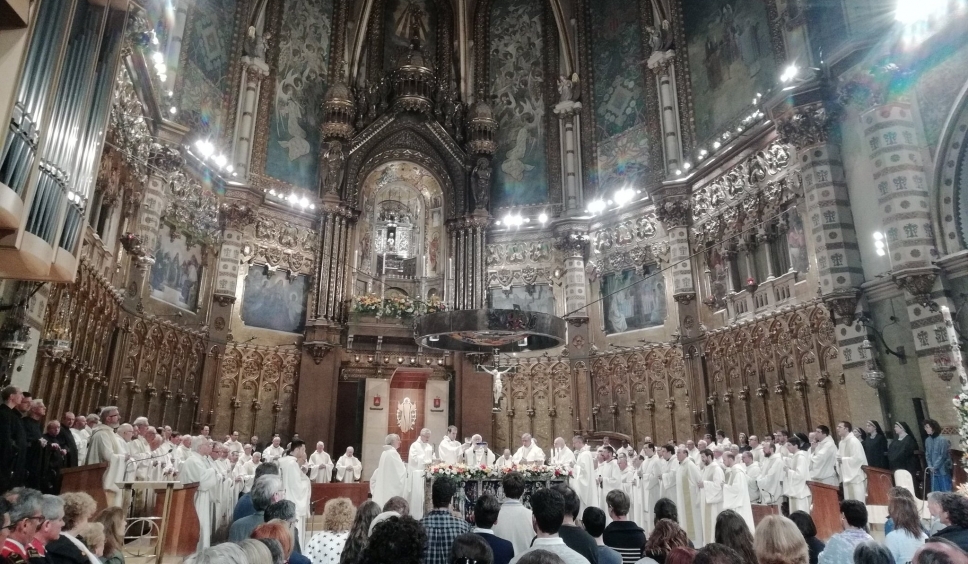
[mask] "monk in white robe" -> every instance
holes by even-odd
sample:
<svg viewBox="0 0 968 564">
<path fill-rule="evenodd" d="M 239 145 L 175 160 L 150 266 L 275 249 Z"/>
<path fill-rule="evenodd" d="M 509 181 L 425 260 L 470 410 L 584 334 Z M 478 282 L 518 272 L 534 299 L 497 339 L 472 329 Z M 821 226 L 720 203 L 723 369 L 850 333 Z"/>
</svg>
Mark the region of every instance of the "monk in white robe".
<svg viewBox="0 0 968 564">
<path fill-rule="evenodd" d="M 381 507 L 391 498 L 396 496 L 404 497 L 406 493 L 407 481 L 407 469 L 399 453 L 401 442 L 399 435 L 395 434 L 389 434 L 386 439 L 378 466 L 371 476 L 369 483 L 373 501 Z"/>
<path fill-rule="evenodd" d="M 434 460 L 433 446 L 430 440 L 432 432 L 424 427 L 421 431 L 419 439 L 411 444 L 407 463 L 409 475 L 408 491 L 407 500 L 410 506 L 410 513 L 413 518 L 418 519 L 422 518 L 425 505 L 425 481 L 426 469 Z"/>
<path fill-rule="evenodd" d="M 786 466 L 781 456 L 774 454 L 772 444 L 768 443 L 764 445 L 764 459 L 761 475 L 757 478 L 757 482 L 760 492 L 760 503 L 768 505 L 779 505 L 782 501 L 782 481 L 785 475 Z"/>
<path fill-rule="evenodd" d="M 468 446 L 456 440 L 458 431 L 456 426 L 451 425 L 447 429 L 447 433 L 438 445 L 437 454 L 443 464 L 455 465 L 462 462 L 462 456 L 464 449 Z"/>
<path fill-rule="evenodd" d="M 249 460 L 241 464 L 240 470 L 240 474 L 243 480 L 242 489 L 243 493 L 250 493 L 255 477 L 255 471 L 261 462 L 261 452 L 255 452 Z"/>
<path fill-rule="evenodd" d="M 676 471 L 676 483 L 677 493 L 676 504 L 679 514 L 679 524 L 697 549 L 701 548 L 704 544 L 702 512 L 702 499 L 699 484 L 702 480 L 700 470 L 688 456 L 687 449 L 683 446 L 677 449 L 677 458 L 679 465 Z"/>
<path fill-rule="evenodd" d="M 574 465 L 576 461 L 575 453 L 571 449 L 567 447 L 565 441 L 561 436 L 555 439 L 549 463 L 554 466 L 559 466 L 570 467 Z"/>
<path fill-rule="evenodd" d="M 641 526 L 645 529 L 647 535 L 650 534 L 654 526 L 654 506 L 656 501 L 661 498 L 661 491 L 662 475 L 666 462 L 655 452 L 653 443 L 647 443 L 643 451 L 646 460 L 644 461 L 642 473 L 643 477 L 645 521 Z"/>
<path fill-rule="evenodd" d="M 715 537 L 715 525 L 717 517 L 723 510 L 724 499 L 723 494 L 723 487 L 725 483 L 725 475 L 722 466 L 713 461 L 714 456 L 711 450 L 707 449 L 701 453 L 703 465 L 702 480 L 698 485 L 701 490 L 702 505 L 701 510 L 702 514 L 703 538 L 712 541 Z"/>
<path fill-rule="evenodd" d="M 198 487 L 195 494 L 194 504 L 200 527 L 197 551 L 210 546 L 211 535 L 214 528 L 214 519 L 212 493 L 217 492 L 220 481 L 218 474 L 208 461 L 212 446 L 210 440 L 204 437 L 197 437 L 193 440 L 192 453 L 182 466 L 180 474 L 181 483 L 186 484 L 197 483 Z"/>
<path fill-rule="evenodd" d="M 849 422 L 843 421 L 837 425 L 837 430 L 841 440 L 838 450 L 837 458 L 840 478 L 843 484 L 844 499 L 858 500 L 866 504 L 867 480 L 863 467 L 867 465 L 867 458 L 861 442 L 852 434 L 852 427 Z"/>
<path fill-rule="evenodd" d="M 355 451 L 353 447 L 347 447 L 345 453 L 337 460 L 336 467 L 336 477 L 338 482 L 347 483 L 354 483 L 359 481 L 362 473 L 362 465 L 359 459 L 354 456 Z"/>
<path fill-rule="evenodd" d="M 697 466 L 702 466 L 701 455 L 701 450 L 707 448 L 706 442 L 704 440 L 700 440 L 699 442 L 701 446 L 697 449 L 695 442 L 692 440 L 687 440 L 686 443 L 687 452 L 690 459 L 692 459 Z"/>
<path fill-rule="evenodd" d="M 94 428 L 88 443 L 86 464 L 98 464 L 104 462 L 110 464 L 103 475 L 102 484 L 106 494 L 108 505 L 122 507 L 122 501 L 119 488 L 116 483 L 122 480 L 128 456 L 122 440 L 116 434 L 115 429 L 119 428 L 119 410 L 115 407 L 105 407 L 101 412 L 101 423 Z"/>
<path fill-rule="evenodd" d="M 746 473 L 746 466 L 741 462 L 737 462 L 734 453 L 728 452 L 723 454 L 723 464 L 726 469 L 726 483 L 723 487 L 723 510 L 729 509 L 738 513 L 745 521 L 751 532 L 756 530 L 749 495 L 749 480 Z"/>
<path fill-rule="evenodd" d="M 751 503 L 760 503 L 760 495 L 757 480 L 762 473 L 762 470 L 759 462 L 755 461 L 751 452 L 748 451 L 741 454 L 742 462 L 736 464 L 736 466 L 742 465 L 744 473 L 746 474 L 748 486 L 748 495 Z"/>
<path fill-rule="evenodd" d="M 829 436 L 829 428 L 821 425 L 816 430 L 819 440 L 810 457 L 810 479 L 834 486 L 838 486 L 840 482 L 837 472 L 837 458 L 838 450 L 833 438 Z"/>
<path fill-rule="evenodd" d="M 659 450 L 659 454 L 665 462 L 662 473 L 660 499 L 665 498 L 675 502 L 678 498 L 677 475 L 680 465 L 674 446 L 668 445 L 662 445 Z M 652 503 L 653 511 L 655 503 Z"/>
<path fill-rule="evenodd" d="M 285 454 L 285 450 L 281 445 L 281 439 L 279 436 L 275 436 L 272 441 L 272 444 L 264 449 L 262 456 L 263 461 L 268 462 L 275 462 Z"/>
<path fill-rule="evenodd" d="M 757 435 L 750 435 L 748 439 L 749 444 L 754 461 L 759 463 L 762 469 L 762 465 L 764 456 L 763 452 L 763 448 L 758 439 Z"/>
<path fill-rule="evenodd" d="M 480 434 L 476 434 L 471 437 L 470 445 L 466 449 L 463 454 L 465 462 L 468 467 L 478 467 L 485 466 L 489 468 L 495 464 L 495 454 L 487 446 Z"/>
<path fill-rule="evenodd" d="M 224 445 L 228 450 L 229 452 L 236 451 L 242 453 L 244 449 L 242 444 L 239 440 L 239 435 L 238 431 L 234 431 L 229 440 L 224 443 Z"/>
<path fill-rule="evenodd" d="M 513 456 L 514 463 L 519 465 L 532 464 L 544 464 L 546 457 L 544 452 L 534 441 L 530 433 L 525 433 L 521 438 L 522 445 Z"/>
<path fill-rule="evenodd" d="M 278 460 L 280 476 L 285 492 L 285 499 L 292 501 L 295 505 L 296 519 L 295 526 L 299 534 L 299 539 L 307 539 L 305 528 L 310 513 L 312 482 L 302 468 L 306 462 L 305 442 L 295 439 L 290 444 L 290 453 Z"/>
<path fill-rule="evenodd" d="M 786 469 L 786 475 L 783 482 L 783 492 L 789 501 L 790 513 L 800 510 L 810 513 L 811 495 L 807 482 L 809 478 L 809 460 L 808 453 L 804 450 L 800 450 L 801 442 L 798 437 L 792 437 L 786 444 L 790 456 L 787 460 Z"/>
<path fill-rule="evenodd" d="M 613 490 L 622 490 L 623 475 L 617 461 L 614 457 L 614 449 L 609 446 L 605 446 L 600 451 L 600 460 L 597 470 L 597 480 L 600 490 L 600 507 L 608 517 L 609 513 L 606 499 L 609 492 Z"/>
<path fill-rule="evenodd" d="M 646 494 L 644 484 L 643 471 L 644 471 L 642 458 L 632 450 L 632 461 L 628 469 L 623 478 L 623 487 L 630 498 L 631 505 L 630 506 L 629 516 L 632 521 L 643 526 L 646 521 L 645 498 Z"/>
<path fill-rule="evenodd" d="M 570 482 L 571 487 L 575 490 L 581 502 L 581 511 L 590 506 L 596 508 L 599 504 L 599 492 L 596 480 L 594 454 L 581 436 L 574 436 L 573 441 L 573 447 L 577 453 L 573 477 Z"/>
<path fill-rule="evenodd" d="M 310 480 L 316 483 L 329 483 L 332 479 L 334 464 L 329 454 L 325 450 L 325 446 L 323 442 L 319 441 L 316 446 L 316 450 L 309 456 Z"/>
<path fill-rule="evenodd" d="M 510 449 L 505 449 L 501 457 L 497 458 L 494 464 L 496 469 L 501 470 L 513 467 L 516 463 L 514 462 L 512 454 Z"/>
</svg>

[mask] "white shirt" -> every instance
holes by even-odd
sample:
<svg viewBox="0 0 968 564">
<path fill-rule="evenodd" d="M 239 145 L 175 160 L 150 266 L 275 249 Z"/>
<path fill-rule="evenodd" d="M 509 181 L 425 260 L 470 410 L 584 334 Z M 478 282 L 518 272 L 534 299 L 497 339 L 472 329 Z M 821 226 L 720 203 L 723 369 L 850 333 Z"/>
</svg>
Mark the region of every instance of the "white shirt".
<svg viewBox="0 0 968 564">
<path fill-rule="evenodd" d="M 520 500 L 512 499 L 506 499 L 501 506 L 497 522 L 493 527 L 494 535 L 511 542 L 514 547 L 514 552 L 516 556 L 521 554 L 529 548 L 534 535 L 531 510 L 524 506 Z"/>
<path fill-rule="evenodd" d="M 566 564 L 588 564 L 588 560 L 584 556 L 565 545 L 564 540 L 557 535 L 551 537 L 535 538 L 533 543 L 529 550 L 523 552 L 529 552 L 533 550 L 545 550 L 555 554 Z M 509 563 L 515 564 L 524 554 L 515 551 L 515 556 Z"/>
</svg>

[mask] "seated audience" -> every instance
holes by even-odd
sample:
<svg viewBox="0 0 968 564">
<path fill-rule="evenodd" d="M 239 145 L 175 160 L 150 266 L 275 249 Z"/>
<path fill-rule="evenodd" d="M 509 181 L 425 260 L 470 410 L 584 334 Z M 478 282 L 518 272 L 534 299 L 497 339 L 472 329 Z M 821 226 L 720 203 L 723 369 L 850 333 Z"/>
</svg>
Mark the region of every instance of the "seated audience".
<svg viewBox="0 0 968 564">
<path fill-rule="evenodd" d="M 449 564 L 494 564 L 493 553 L 490 546 L 481 536 L 471 533 L 466 533 L 457 536 L 452 545 L 450 553 Z"/>
<path fill-rule="evenodd" d="M 748 564 L 750 561 L 743 557 L 740 553 L 726 545 L 718 543 L 708 544 L 697 552 L 693 561 L 694 564 Z"/>
<path fill-rule="evenodd" d="M 362 558 L 359 564 L 383 564 L 391 562 L 395 564 L 419 564 L 428 539 L 427 535 L 422 525 L 416 520 L 408 516 L 403 517 L 392 517 L 378 524 L 374 529 L 363 551 Z"/>
<path fill-rule="evenodd" d="M 604 511 L 597 507 L 591 506 L 585 509 L 582 515 L 582 523 L 586 531 L 596 542 L 598 564 L 621 564 L 622 560 L 622 555 L 612 548 L 605 545 L 603 538 L 604 532 L 606 528 L 606 517 Z"/>
<path fill-rule="evenodd" d="M 598 564 L 598 547 L 594 538 L 575 523 L 581 509 L 581 502 L 574 489 L 563 483 L 559 483 L 551 487 L 564 497 L 565 505 L 565 511 L 563 523 L 559 531 L 559 535 L 568 547 L 582 555 L 592 564 Z"/>
<path fill-rule="evenodd" d="M 272 539 L 278 541 L 282 548 L 284 558 L 287 562 L 291 559 L 293 544 L 293 538 L 290 527 L 282 520 L 276 519 L 258 526 L 251 532 L 251 538 L 256 539 Z"/>
<path fill-rule="evenodd" d="M 237 502 L 233 511 L 233 523 L 238 520 L 252 515 L 256 512 L 251 495 L 251 491 L 242 495 Z M 253 488 L 254 486 L 254 481 L 259 479 L 262 475 L 279 475 L 279 468 L 277 464 L 273 462 L 263 462 L 256 467 L 253 479 Z"/>
<path fill-rule="evenodd" d="M 542 488 L 534 491 L 531 495 L 530 500 L 533 517 L 533 525 L 536 536 L 530 548 L 526 550 L 524 554 L 531 550 L 543 549 L 556 554 L 567 564 L 588 564 L 588 560 L 575 551 L 567 547 L 558 534 L 564 518 L 564 500 L 559 492 L 547 488 Z M 510 562 L 513 564 L 523 556 L 519 554 Z"/>
<path fill-rule="evenodd" d="M 250 564 L 245 553 L 239 545 L 231 543 L 223 543 L 207 548 L 203 549 L 188 557 L 184 560 L 183 564 Z"/>
<path fill-rule="evenodd" d="M 715 543 L 731 549 L 740 555 L 743 564 L 757 564 L 753 543 L 753 537 L 744 518 L 732 510 L 724 510 L 717 517 L 714 529 Z M 724 558 L 724 550 L 709 555 L 708 557 Z M 727 564 L 727 560 L 722 563 Z"/>
<path fill-rule="evenodd" d="M 693 564 L 697 551 L 691 547 L 680 547 L 673 550 L 666 556 L 666 564 Z"/>
<path fill-rule="evenodd" d="M 681 547 L 689 547 L 689 541 L 684 530 L 673 520 L 664 518 L 656 522 L 652 532 L 644 546 L 643 553 L 643 558 L 637 561 L 641 564 L 666 564 L 666 560 L 669 554 L 674 550 Z"/>
<path fill-rule="evenodd" d="M 655 523 L 662 519 L 668 519 L 678 524 L 678 510 L 674 501 L 667 498 L 661 498 L 654 504 Z"/>
<path fill-rule="evenodd" d="M 939 496 L 940 511 L 939 520 L 944 527 L 933 536 L 946 539 L 956 544 L 961 550 L 968 550 L 968 498 L 958 494 L 947 492 Z"/>
<path fill-rule="evenodd" d="M 455 516 L 451 511 L 452 500 L 457 491 L 457 484 L 455 480 L 437 478 L 432 485 L 432 501 L 433 509 L 424 515 L 420 522 L 426 532 L 428 540 L 425 552 L 422 560 L 424 564 L 447 564 L 450 548 L 457 536 L 470 532 L 470 525 L 464 520 Z"/>
<path fill-rule="evenodd" d="M 845 500 L 840 503 L 841 519 L 844 530 L 832 536 L 828 541 L 824 550 L 818 557 L 819 564 L 852 564 L 855 547 L 861 543 L 873 540 L 866 530 L 868 516 L 866 506 L 858 500 Z"/>
<path fill-rule="evenodd" d="M 101 558 L 104 552 L 105 538 L 104 526 L 100 523 L 96 522 L 90 522 L 79 532 L 79 537 L 90 552 Z"/>
<path fill-rule="evenodd" d="M 356 510 L 349 498 L 342 497 L 329 500 L 325 503 L 322 516 L 322 530 L 313 536 L 306 548 L 305 555 L 315 564 L 338 564 L 355 517 Z"/>
<path fill-rule="evenodd" d="M 258 541 L 263 543 L 269 551 L 271 558 L 271 564 L 287 564 L 281 543 L 277 540 L 269 538 L 258 539 Z"/>
<path fill-rule="evenodd" d="M 48 561 L 53 564 L 68 563 L 100 564 L 100 560 L 94 553 L 90 551 L 78 537 L 96 511 L 96 503 L 90 495 L 82 492 L 68 492 L 60 496 L 64 502 L 64 522 L 60 537 L 46 546 Z"/>
<path fill-rule="evenodd" d="M 808 564 L 809 560 L 808 547 L 803 535 L 792 520 L 778 515 L 770 515 L 765 518 L 757 525 L 754 535 L 754 550 L 758 564 Z"/>
<path fill-rule="evenodd" d="M 524 476 L 518 472 L 509 472 L 502 480 L 502 485 L 505 496 L 497 521 L 493 528 L 494 534 L 503 539 L 510 541 L 514 547 L 515 555 L 520 555 L 529 548 L 535 535 L 532 525 L 532 513 L 520 500 L 525 490 L 525 483 Z"/>
<path fill-rule="evenodd" d="M 264 512 L 264 518 L 266 523 L 270 522 L 274 520 L 284 523 L 292 536 L 292 551 L 288 558 L 288 564 L 312 564 L 310 560 L 299 551 L 299 536 L 297 527 L 296 508 L 295 504 L 292 500 L 281 499 L 269 505 Z"/>
<path fill-rule="evenodd" d="M 283 499 L 285 494 L 280 476 L 273 474 L 266 474 L 255 479 L 250 495 L 253 512 L 234 521 L 231 525 L 229 531 L 229 542 L 238 542 L 250 537 L 253 530 L 265 522 L 264 512 L 269 505 Z"/>
<path fill-rule="evenodd" d="M 348 537 L 340 558 L 340 564 L 358 564 L 361 560 L 363 552 L 368 542 L 370 527 L 372 522 L 377 515 L 381 512 L 378 504 L 372 501 L 366 501 L 357 508 L 353 523 L 350 529 Z"/>
<path fill-rule="evenodd" d="M 855 548 L 853 555 L 853 564 L 895 564 L 895 562 L 890 550 L 884 546 L 872 540 L 858 544 Z M 904 562 L 898 561 L 896 564 L 906 564 Z"/>
<path fill-rule="evenodd" d="M 393 496 L 385 503 L 382 509 L 384 512 L 389 511 L 393 511 L 397 513 L 401 516 L 409 516 L 409 504 L 405 498 L 398 496 Z"/>
<path fill-rule="evenodd" d="M 952 542 L 938 537 L 930 537 L 925 543 L 915 554 L 911 564 L 968 564 L 968 555 L 956 545 Z"/>
<path fill-rule="evenodd" d="M 796 524 L 808 546 L 809 558 L 809 564 L 817 564 L 819 554 L 825 549 L 825 544 L 817 538 L 817 532 L 815 524 L 811 516 L 807 513 L 803 511 L 797 511 L 790 514 L 789 518 Z"/>
<path fill-rule="evenodd" d="M 253 539 L 246 539 L 238 543 L 238 544 L 245 554 L 249 564 L 272 564 L 272 553 L 266 545 L 259 540 Z"/>
<path fill-rule="evenodd" d="M 912 559 L 914 554 L 927 538 L 922 526 L 919 512 L 913 499 L 905 497 L 895 496 L 889 497 L 888 512 L 893 521 L 894 527 L 892 531 L 886 535 L 884 543 L 896 564 L 908 564 Z"/>
<path fill-rule="evenodd" d="M 123 511 L 120 507 L 108 507 L 101 511 L 93 520 L 100 523 L 104 526 L 105 540 L 104 549 L 102 557 L 103 564 L 124 564 L 123 545 L 125 526 Z"/>
<path fill-rule="evenodd" d="M 518 562 L 521 564 L 564 564 L 564 561 L 555 553 L 545 550 L 533 550 L 522 556 L 522 557 Z"/>
<path fill-rule="evenodd" d="M 623 563 L 631 564 L 642 558 L 642 548 L 645 544 L 646 538 L 644 530 L 635 523 L 629 520 L 628 512 L 631 506 L 631 501 L 629 497 L 624 491 L 616 489 L 609 492 L 606 497 L 606 502 L 612 522 L 606 527 L 603 537 L 605 544 L 621 554 Z"/>
</svg>

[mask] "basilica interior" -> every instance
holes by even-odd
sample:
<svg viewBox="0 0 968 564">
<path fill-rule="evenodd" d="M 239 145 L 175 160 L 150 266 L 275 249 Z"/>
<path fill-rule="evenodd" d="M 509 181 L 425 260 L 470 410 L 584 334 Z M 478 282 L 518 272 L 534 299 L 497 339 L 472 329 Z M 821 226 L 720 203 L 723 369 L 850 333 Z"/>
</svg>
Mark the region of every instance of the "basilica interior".
<svg viewBox="0 0 968 564">
<path fill-rule="evenodd" d="M 332 453 L 354 445 L 369 476 L 388 432 L 398 432 L 407 446 L 425 426 L 438 438 L 453 423 L 465 437 L 479 432 L 498 454 L 528 432 L 546 449 L 557 436 L 682 442 L 721 429 L 728 436 L 877 420 L 883 424 L 937 419 L 955 440 L 960 422 L 951 400 L 967 384 L 962 353 L 968 311 L 968 2 L 893 0 L 149 0 L 0 0 L 0 142 L 0 365 L 5 379 L 46 400 L 50 414 L 118 405 L 124 421 L 143 416 L 181 432 L 292 437 L 324 442 Z M 427 321 L 449 312 L 447 328 Z"/>
</svg>

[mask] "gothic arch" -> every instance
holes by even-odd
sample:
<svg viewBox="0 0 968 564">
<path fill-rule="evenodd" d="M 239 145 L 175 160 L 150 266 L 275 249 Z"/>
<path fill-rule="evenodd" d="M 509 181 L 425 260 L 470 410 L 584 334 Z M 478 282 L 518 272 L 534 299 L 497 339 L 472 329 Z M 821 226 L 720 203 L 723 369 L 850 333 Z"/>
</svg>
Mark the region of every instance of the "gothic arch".
<svg viewBox="0 0 968 564">
<path fill-rule="evenodd" d="M 968 248 L 968 187 L 968 82 L 963 87 L 946 121 L 937 151 L 934 171 L 936 230 L 939 249 L 942 256 L 952 254 Z"/>
</svg>

